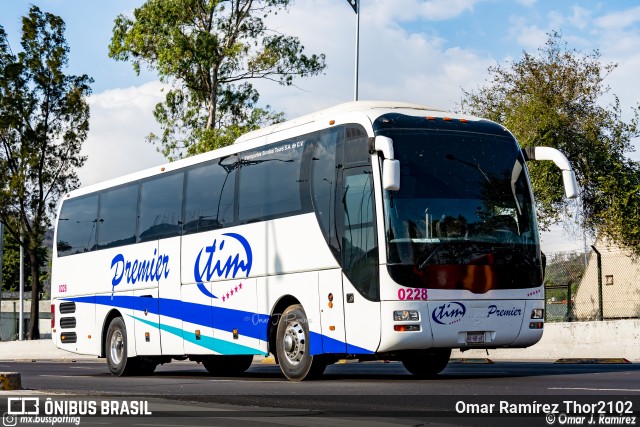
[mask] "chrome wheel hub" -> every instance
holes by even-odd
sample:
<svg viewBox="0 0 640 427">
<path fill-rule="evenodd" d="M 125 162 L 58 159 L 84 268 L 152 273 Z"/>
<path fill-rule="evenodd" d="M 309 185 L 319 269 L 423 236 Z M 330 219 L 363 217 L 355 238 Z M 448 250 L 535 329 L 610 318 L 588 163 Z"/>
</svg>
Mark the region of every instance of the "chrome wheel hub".
<svg viewBox="0 0 640 427">
<path fill-rule="evenodd" d="M 301 362 L 306 352 L 306 343 L 304 330 L 302 326 L 299 322 L 292 322 L 288 324 L 284 334 L 283 345 L 286 357 L 289 363 L 295 365 Z"/>
<path fill-rule="evenodd" d="M 123 359 L 124 355 L 124 341 L 123 336 L 120 330 L 116 330 L 112 335 L 110 341 L 110 353 L 111 359 L 114 364 L 119 365 Z"/>
</svg>

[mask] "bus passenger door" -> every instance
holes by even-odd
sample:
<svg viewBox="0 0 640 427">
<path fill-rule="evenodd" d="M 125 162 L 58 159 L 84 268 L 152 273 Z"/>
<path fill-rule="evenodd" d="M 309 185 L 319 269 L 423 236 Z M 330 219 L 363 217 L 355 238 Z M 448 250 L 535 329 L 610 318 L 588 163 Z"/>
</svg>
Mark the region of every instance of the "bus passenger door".
<svg viewBox="0 0 640 427">
<path fill-rule="evenodd" d="M 336 206 L 336 217 L 341 243 L 341 253 L 343 272 L 343 297 L 347 350 L 347 354 L 370 354 L 376 351 L 380 342 L 380 317 L 379 260 L 376 234 L 375 205 L 372 170 L 370 166 L 361 166 L 343 169 L 339 185 L 341 193 L 337 195 Z"/>
</svg>

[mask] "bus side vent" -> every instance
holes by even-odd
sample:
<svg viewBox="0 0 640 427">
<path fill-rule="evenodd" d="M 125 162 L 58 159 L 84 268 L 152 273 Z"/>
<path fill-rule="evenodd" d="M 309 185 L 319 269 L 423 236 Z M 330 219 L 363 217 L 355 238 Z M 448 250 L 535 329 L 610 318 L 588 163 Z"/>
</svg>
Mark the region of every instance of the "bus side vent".
<svg viewBox="0 0 640 427">
<path fill-rule="evenodd" d="M 60 336 L 60 340 L 62 344 L 71 343 L 76 343 L 77 341 L 77 336 L 75 332 L 62 332 Z"/>
<path fill-rule="evenodd" d="M 60 320 L 60 327 L 63 329 L 72 329 L 76 327 L 76 318 L 74 317 L 61 317 Z"/>
<path fill-rule="evenodd" d="M 62 302 L 64 303 L 60 303 L 60 313 L 63 314 L 68 314 L 75 313 L 76 309 L 76 305 L 75 302 Z"/>
</svg>

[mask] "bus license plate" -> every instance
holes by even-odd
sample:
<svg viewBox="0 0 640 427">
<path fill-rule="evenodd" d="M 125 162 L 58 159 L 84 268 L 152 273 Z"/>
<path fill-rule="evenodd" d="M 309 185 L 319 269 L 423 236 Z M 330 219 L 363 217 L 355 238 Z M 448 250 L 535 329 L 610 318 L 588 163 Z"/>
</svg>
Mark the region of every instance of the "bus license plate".
<svg viewBox="0 0 640 427">
<path fill-rule="evenodd" d="M 468 332 L 466 338 L 466 343 L 471 344 L 481 344 L 485 342 L 485 333 L 483 332 Z"/>
</svg>

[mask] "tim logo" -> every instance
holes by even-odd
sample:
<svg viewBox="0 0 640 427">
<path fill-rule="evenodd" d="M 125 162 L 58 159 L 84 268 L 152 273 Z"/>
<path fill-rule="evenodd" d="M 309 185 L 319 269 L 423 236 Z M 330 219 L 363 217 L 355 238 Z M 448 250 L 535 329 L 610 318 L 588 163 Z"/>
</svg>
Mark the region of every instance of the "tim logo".
<svg viewBox="0 0 640 427">
<path fill-rule="evenodd" d="M 212 298 L 218 298 L 207 290 L 203 283 L 211 281 L 214 278 L 235 278 L 242 272 L 245 278 L 249 276 L 252 264 L 252 251 L 249 242 L 242 236 L 236 233 L 225 233 L 226 239 L 214 239 L 212 244 L 201 249 L 196 258 L 194 266 L 194 277 L 200 291 L 205 295 Z"/>
<path fill-rule="evenodd" d="M 432 318 L 436 323 L 444 325 L 450 325 L 461 321 L 464 316 L 466 312 L 466 307 L 462 303 L 456 302 L 448 302 L 450 303 L 445 303 L 435 308 L 432 313 Z"/>
</svg>

